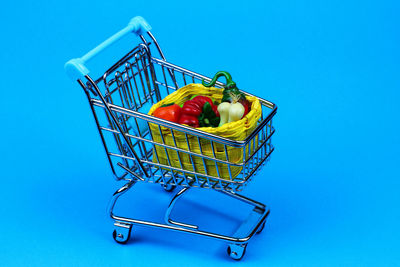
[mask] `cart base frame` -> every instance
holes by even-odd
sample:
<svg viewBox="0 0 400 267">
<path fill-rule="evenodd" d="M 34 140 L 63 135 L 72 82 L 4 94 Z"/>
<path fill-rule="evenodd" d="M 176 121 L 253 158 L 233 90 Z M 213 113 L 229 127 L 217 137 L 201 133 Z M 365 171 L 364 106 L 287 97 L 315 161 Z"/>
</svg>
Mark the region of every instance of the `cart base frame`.
<svg viewBox="0 0 400 267">
<path fill-rule="evenodd" d="M 198 226 L 175 221 L 170 218 L 170 215 L 176 203 L 190 188 L 188 187 L 184 187 L 173 196 L 167 209 L 165 215 L 165 223 L 160 223 L 131 218 L 124 217 L 114 214 L 113 210 L 119 197 L 121 196 L 129 190 L 136 184 L 137 180 L 131 180 L 114 193 L 109 206 L 109 212 L 110 216 L 114 221 L 114 226 L 113 237 L 116 242 L 123 244 L 127 243 L 130 238 L 131 231 L 134 224 L 183 232 L 207 237 L 228 242 L 227 252 L 232 259 L 239 260 L 244 256 L 248 242 L 254 235 L 260 233 L 263 229 L 265 225 L 266 219 L 270 212 L 270 210 L 263 204 L 247 197 L 233 192 L 223 191 L 217 191 L 250 205 L 254 207 L 247 218 L 245 219 L 232 236 L 231 236 L 205 231 L 198 230 Z M 167 191 L 172 191 L 175 187 L 167 187 L 169 186 L 163 188 Z"/>
</svg>

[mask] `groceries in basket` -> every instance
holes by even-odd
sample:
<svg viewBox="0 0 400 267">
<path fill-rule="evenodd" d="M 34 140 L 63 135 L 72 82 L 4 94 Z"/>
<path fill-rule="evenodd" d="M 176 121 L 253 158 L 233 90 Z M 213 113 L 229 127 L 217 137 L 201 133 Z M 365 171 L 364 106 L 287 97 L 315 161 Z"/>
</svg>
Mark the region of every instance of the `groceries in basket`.
<svg viewBox="0 0 400 267">
<path fill-rule="evenodd" d="M 256 127 L 262 111 L 260 101 L 255 97 L 247 95 L 240 92 L 229 73 L 220 70 L 208 84 L 203 81 L 202 84 L 189 84 L 168 95 L 164 99 L 153 105 L 148 114 L 159 118 L 196 128 L 207 133 L 237 141 L 245 140 Z M 176 173 L 182 173 L 177 169 L 182 169 L 223 179 L 234 179 L 241 171 L 243 167 L 237 166 L 244 162 L 244 153 L 246 158 L 257 148 L 257 137 L 243 147 L 235 147 L 212 141 L 202 137 L 150 123 L 150 129 L 154 141 L 165 146 L 154 145 L 153 162 L 176 168 Z M 224 76 L 227 81 L 223 89 L 212 87 L 216 82 L 218 78 Z M 167 146 L 176 148 L 180 151 L 169 148 Z M 179 152 L 183 150 L 192 153 Z"/>
<path fill-rule="evenodd" d="M 206 87 L 210 87 L 214 85 L 219 77 L 225 76 L 227 80 L 227 84 L 222 93 L 222 99 L 220 104 L 216 101 L 215 103 L 210 97 L 202 95 L 194 95 L 188 100 L 184 102 L 181 108 L 175 103 L 164 104 L 154 110 L 152 115 L 156 117 L 181 124 L 184 124 L 195 128 L 200 127 L 218 127 L 231 122 L 237 121 L 246 116 L 251 108 L 249 102 L 244 94 L 240 92 L 236 85 L 232 80 L 230 74 L 224 71 L 219 71 L 214 77 L 212 81 L 208 84 L 203 81 L 203 85 Z"/>
</svg>

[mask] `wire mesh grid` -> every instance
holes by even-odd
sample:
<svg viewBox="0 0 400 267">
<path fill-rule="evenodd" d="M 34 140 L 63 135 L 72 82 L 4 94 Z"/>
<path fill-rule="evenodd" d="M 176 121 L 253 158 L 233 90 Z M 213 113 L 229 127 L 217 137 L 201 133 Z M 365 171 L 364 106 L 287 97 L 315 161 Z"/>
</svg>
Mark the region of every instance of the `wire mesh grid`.
<svg viewBox="0 0 400 267">
<path fill-rule="evenodd" d="M 273 103 L 260 99 L 262 106 L 262 115 L 257 123 L 257 127 L 249 137 L 242 141 L 233 141 L 169 122 L 147 115 L 152 105 L 156 103 L 177 89 L 191 83 L 199 83 L 203 79 L 209 82 L 209 78 L 159 59 L 152 57 L 148 45 L 142 44 L 132 50 L 117 62 L 100 77 L 95 82 L 111 109 L 112 113 L 117 119 L 121 132 L 96 94 L 92 91 L 90 82 L 86 83 L 86 92 L 113 172 L 118 179 L 138 179 L 148 182 L 189 187 L 198 187 L 232 191 L 240 191 L 243 187 L 267 160 L 274 149 L 271 142 L 271 137 L 275 131 L 272 125 L 272 118 L 275 111 Z M 242 155 L 238 160 L 232 160 L 229 156 L 232 149 L 240 150 Z M 151 125 L 156 125 L 161 139 L 156 142 L 150 129 Z M 141 171 L 130 147 L 134 150 L 149 176 L 147 176 Z M 175 137 L 178 133 L 187 142 L 183 148 L 176 142 L 182 142 Z M 171 163 L 171 153 L 175 153 L 179 160 L 179 165 Z M 172 139 L 173 143 L 167 143 L 165 139 L 165 128 Z M 227 171 L 224 176 L 221 172 L 222 168 Z M 210 175 L 211 168 L 217 172 Z M 213 153 L 204 153 L 206 148 Z M 218 83 L 216 87 L 222 87 L 223 83 Z M 197 150 L 192 146 L 195 140 Z"/>
</svg>

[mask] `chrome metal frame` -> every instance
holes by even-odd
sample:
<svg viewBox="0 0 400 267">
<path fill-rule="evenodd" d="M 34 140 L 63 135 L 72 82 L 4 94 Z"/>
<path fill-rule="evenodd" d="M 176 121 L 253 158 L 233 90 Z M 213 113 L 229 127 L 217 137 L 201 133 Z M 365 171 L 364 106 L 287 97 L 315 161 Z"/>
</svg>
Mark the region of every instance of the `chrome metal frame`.
<svg viewBox="0 0 400 267">
<path fill-rule="evenodd" d="M 211 238 L 223 240 L 236 244 L 246 244 L 250 239 L 260 228 L 265 221 L 270 212 L 265 205 L 256 201 L 236 193 L 224 191 L 218 191 L 255 207 L 254 208 L 248 219 L 244 222 L 232 236 L 228 236 L 210 232 L 198 230 L 199 226 L 192 225 L 184 223 L 172 221 L 170 218 L 170 214 L 176 202 L 183 194 L 189 190 L 189 187 L 183 188 L 173 197 L 165 213 L 165 224 L 150 221 L 146 221 L 119 216 L 114 214 L 113 210 L 115 206 L 117 199 L 135 185 L 136 181 L 132 180 L 116 191 L 113 196 L 109 206 L 109 213 L 111 218 L 115 220 L 115 226 L 119 228 L 121 224 L 125 226 L 135 224 L 161 228 L 185 232 L 205 236 Z"/>
<path fill-rule="evenodd" d="M 140 37 L 143 42 L 130 51 L 113 65 L 100 77 L 94 80 L 88 75 L 78 81 L 87 96 L 111 169 L 117 180 L 127 180 L 126 184 L 114 193 L 109 209 L 110 217 L 115 220 L 114 239 L 121 244 L 127 241 L 133 224 L 137 224 L 185 232 L 230 242 L 228 253 L 235 259 L 239 259 L 243 256 L 247 243 L 254 234 L 262 228 L 269 211 L 265 205 L 238 194 L 266 161 L 274 149 L 271 142 L 271 137 L 275 131 L 272 125 L 272 119 L 277 110 L 276 104 L 258 97 L 264 111 L 254 131 L 245 140 L 237 141 L 211 134 L 186 126 L 156 118 L 147 114 L 149 107 L 162 99 L 167 95 L 190 82 L 194 83 L 203 80 L 210 81 L 210 78 L 167 62 L 161 48 L 152 34 L 148 32 L 151 43 L 142 35 Z M 234 235 L 228 236 L 199 230 L 199 226 L 172 220 L 170 215 L 175 203 L 192 187 L 211 188 L 253 206 L 254 210 Z M 113 210 L 119 197 L 133 187 L 137 181 L 156 183 L 171 187 L 180 186 L 181 190 L 173 197 L 165 213 L 165 223 L 146 221 L 115 215 Z M 233 162 L 228 159 L 229 149 L 239 149 L 243 153 L 241 162 Z M 188 149 L 183 149 L 177 145 L 174 132 L 185 134 Z M 164 140 L 161 126 L 169 129 L 175 145 L 169 145 Z M 150 124 L 158 126 L 162 142 L 154 142 Z M 180 168 L 171 165 L 169 155 L 172 150 L 179 156 Z M 182 166 L 180 155 L 188 155 L 193 166 L 189 169 Z M 191 150 L 188 137 L 197 139 L 201 153 Z M 156 148 L 164 149 L 168 164 L 161 163 Z M 215 164 L 217 176 L 208 174 L 206 162 Z M 213 152 L 212 156 L 203 154 L 202 147 L 205 143 L 210 144 Z M 196 168 L 194 160 L 201 159 L 204 165 L 204 172 L 199 172 Z M 161 58 L 152 57 L 150 49 L 153 42 Z M 216 146 L 223 147 L 226 158 L 216 156 Z M 220 166 L 227 166 L 230 177 L 220 175 Z M 239 174 L 233 176 L 231 168 L 239 168 Z M 222 83 L 218 82 L 216 86 L 223 87 Z M 248 95 L 252 95 L 244 91 Z"/>
</svg>

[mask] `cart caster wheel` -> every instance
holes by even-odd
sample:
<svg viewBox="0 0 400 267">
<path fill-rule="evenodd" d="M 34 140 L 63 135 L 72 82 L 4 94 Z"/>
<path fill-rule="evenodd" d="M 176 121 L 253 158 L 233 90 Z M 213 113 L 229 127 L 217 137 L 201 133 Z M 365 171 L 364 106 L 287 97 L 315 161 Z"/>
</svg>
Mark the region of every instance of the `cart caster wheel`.
<svg viewBox="0 0 400 267">
<path fill-rule="evenodd" d="M 125 227 L 116 227 L 112 234 L 115 241 L 120 244 L 125 244 L 129 241 L 131 233 L 132 225 L 128 225 Z"/>
<path fill-rule="evenodd" d="M 168 185 L 162 185 L 162 187 L 165 191 L 170 192 L 171 192 L 177 187 L 174 185 L 166 184 Z"/>
<path fill-rule="evenodd" d="M 242 259 L 245 254 L 247 246 L 247 243 L 245 244 L 240 245 L 236 244 L 230 244 L 227 249 L 227 252 L 229 256 L 233 259 L 238 261 Z"/>
<path fill-rule="evenodd" d="M 259 228 L 256 233 L 256 234 L 260 234 L 263 230 L 265 226 L 266 222 L 267 221 L 264 221 Z"/>
</svg>

